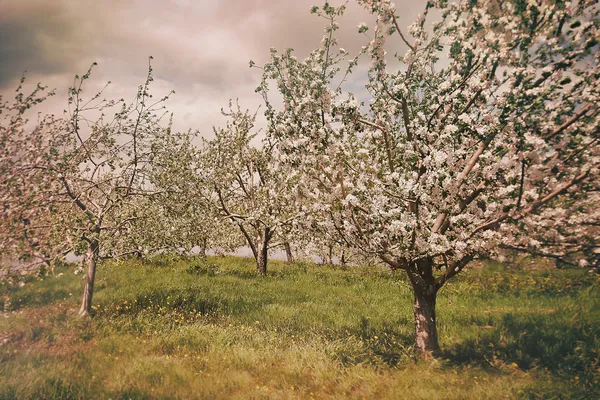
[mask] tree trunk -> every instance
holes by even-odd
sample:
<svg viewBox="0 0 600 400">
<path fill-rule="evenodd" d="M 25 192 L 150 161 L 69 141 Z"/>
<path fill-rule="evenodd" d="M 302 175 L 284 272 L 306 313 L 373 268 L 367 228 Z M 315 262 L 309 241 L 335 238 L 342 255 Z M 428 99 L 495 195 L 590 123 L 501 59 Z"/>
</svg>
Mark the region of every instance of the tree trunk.
<svg viewBox="0 0 600 400">
<path fill-rule="evenodd" d="M 328 251 L 326 255 L 326 265 L 333 265 L 333 246 L 328 246 Z"/>
<path fill-rule="evenodd" d="M 286 254 L 287 263 L 293 263 L 293 254 L 289 242 L 285 242 L 284 245 L 285 250 Z"/>
<path fill-rule="evenodd" d="M 439 346 L 436 319 L 436 304 L 437 288 L 427 280 L 418 274 L 409 272 L 409 277 L 412 284 L 414 296 L 414 304 L 413 308 L 415 320 L 415 331 L 416 335 L 415 350 L 417 354 L 424 358 L 434 357 L 438 355 L 440 350 Z"/>
<path fill-rule="evenodd" d="M 96 269 L 99 253 L 99 244 L 97 240 L 92 240 L 85 254 L 84 261 L 87 267 L 87 270 L 85 278 L 85 284 L 81 307 L 79 311 L 78 315 L 84 317 L 90 317 L 95 278 Z"/>
<path fill-rule="evenodd" d="M 258 239 L 256 249 L 257 251 L 256 258 L 257 274 L 265 276 L 267 272 L 268 248 L 268 244 L 270 239 L 271 233 L 270 228 L 268 227 L 264 229 L 264 233 L 261 234 Z"/>
<path fill-rule="evenodd" d="M 202 257 L 206 257 L 207 247 L 207 238 L 203 238 L 201 242 L 200 250 L 200 254 Z"/>
<path fill-rule="evenodd" d="M 344 266 L 347 264 L 346 255 L 345 251 L 343 250 L 342 250 L 340 258 L 340 263 L 343 267 Z"/>
<path fill-rule="evenodd" d="M 267 269 L 267 259 L 266 254 L 262 251 L 258 251 L 258 256 L 256 260 L 256 271 L 258 275 L 266 275 Z"/>
</svg>

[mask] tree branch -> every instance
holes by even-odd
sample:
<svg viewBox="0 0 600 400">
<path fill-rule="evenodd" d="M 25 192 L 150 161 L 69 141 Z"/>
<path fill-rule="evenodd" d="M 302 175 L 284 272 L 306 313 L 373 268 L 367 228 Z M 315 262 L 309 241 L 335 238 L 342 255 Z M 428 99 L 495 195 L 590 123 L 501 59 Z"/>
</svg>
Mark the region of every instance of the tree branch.
<svg viewBox="0 0 600 400">
<path fill-rule="evenodd" d="M 587 104 L 576 114 L 570 119 L 565 122 L 555 130 L 544 136 L 544 140 L 548 140 L 552 138 L 561 133 L 577 121 L 582 117 L 592 108 L 592 104 Z"/>
</svg>

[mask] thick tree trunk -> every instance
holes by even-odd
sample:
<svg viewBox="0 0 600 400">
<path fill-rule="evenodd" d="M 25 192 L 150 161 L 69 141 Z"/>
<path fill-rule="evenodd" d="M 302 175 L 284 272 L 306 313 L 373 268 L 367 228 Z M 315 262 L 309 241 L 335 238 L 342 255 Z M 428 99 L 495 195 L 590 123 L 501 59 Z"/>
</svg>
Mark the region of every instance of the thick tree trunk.
<svg viewBox="0 0 600 400">
<path fill-rule="evenodd" d="M 286 254 L 287 263 L 293 263 L 293 254 L 289 242 L 285 242 L 284 245 L 284 247 Z"/>
<path fill-rule="evenodd" d="M 434 357 L 438 355 L 440 350 L 439 346 L 436 319 L 436 300 L 438 288 L 435 286 L 435 282 L 433 276 L 433 261 L 429 259 L 418 262 L 415 266 L 418 272 L 408 272 L 409 277 L 413 288 L 414 298 L 414 304 L 413 309 L 415 320 L 415 331 L 416 335 L 415 346 L 415 350 L 418 355 L 425 358 Z"/>
<path fill-rule="evenodd" d="M 259 251 L 258 256 L 256 260 L 256 271 L 258 275 L 266 275 L 267 271 L 267 256 L 261 251 Z"/>
<path fill-rule="evenodd" d="M 271 235 L 270 228 L 266 227 L 264 230 L 263 234 L 261 234 L 257 243 L 256 249 L 257 251 L 256 258 L 257 274 L 262 275 L 266 275 L 267 271 L 268 249 L 268 245 Z"/>
<path fill-rule="evenodd" d="M 343 250 L 342 250 L 340 258 L 340 263 L 343 267 L 344 266 L 347 264 L 346 255 L 345 251 Z"/>
<path fill-rule="evenodd" d="M 425 357 L 429 357 L 436 356 L 439 352 L 439 347 L 436 320 L 436 297 L 437 293 L 433 287 L 430 287 L 425 290 L 418 288 L 414 288 L 414 310 L 416 338 L 415 347 L 417 353 Z"/>
<path fill-rule="evenodd" d="M 84 259 L 87 269 L 85 280 L 85 284 L 81 307 L 78 314 L 83 317 L 89 317 L 91 311 L 95 277 L 96 269 L 99 253 L 99 244 L 97 240 L 92 240 L 86 252 Z"/>
</svg>

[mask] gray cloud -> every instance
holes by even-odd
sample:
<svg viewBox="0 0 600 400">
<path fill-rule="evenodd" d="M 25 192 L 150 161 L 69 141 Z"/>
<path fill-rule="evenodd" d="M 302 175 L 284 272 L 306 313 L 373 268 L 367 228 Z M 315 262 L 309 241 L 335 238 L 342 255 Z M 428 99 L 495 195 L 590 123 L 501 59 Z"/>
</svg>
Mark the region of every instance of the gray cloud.
<svg viewBox="0 0 600 400">
<path fill-rule="evenodd" d="M 320 1 L 310 0 L 205 0 L 201 1 L 183 0 L 150 1 L 142 0 L 52 0 L 0 0 L 0 92 L 14 88 L 23 71 L 27 70 L 32 81 L 42 81 L 64 93 L 75 74 L 84 72 L 93 61 L 100 63 L 94 72 L 90 91 L 99 89 L 108 79 L 114 82 L 108 94 L 127 98 L 135 94 L 135 88 L 144 81 L 149 55 L 154 56 L 155 89 L 160 95 L 172 89 L 178 91 L 168 107 L 175 112 L 177 128 L 199 127 L 203 130 L 221 121 L 220 108 L 226 105 L 229 98 L 239 98 L 242 106 L 255 109 L 261 101 L 254 91 L 260 77 L 260 71 L 247 67 L 250 58 L 259 63 L 267 61 L 270 47 L 281 49 L 292 47 L 301 59 L 319 45 L 325 21 L 309 14 L 310 6 Z M 369 40 L 356 32 L 356 24 L 363 21 L 373 25 L 373 17 L 360 7 L 350 1 L 347 12 L 340 22 L 340 45 L 352 52 Z M 424 0 L 408 1 L 397 8 L 402 10 L 400 25 L 408 25 L 423 8 Z M 403 49 L 403 44 L 398 41 L 397 48 L 391 48 L 390 52 Z M 63 94 L 56 100 L 65 101 Z"/>
<path fill-rule="evenodd" d="M 22 4 L 5 0 L 0 0 L 0 87 L 4 87 L 9 84 L 13 86 L 25 69 L 34 74 L 48 75 L 61 73 L 73 63 L 73 54 L 63 54 L 62 44 L 72 40 L 71 21 L 59 3 L 47 2 L 27 2 Z"/>
</svg>

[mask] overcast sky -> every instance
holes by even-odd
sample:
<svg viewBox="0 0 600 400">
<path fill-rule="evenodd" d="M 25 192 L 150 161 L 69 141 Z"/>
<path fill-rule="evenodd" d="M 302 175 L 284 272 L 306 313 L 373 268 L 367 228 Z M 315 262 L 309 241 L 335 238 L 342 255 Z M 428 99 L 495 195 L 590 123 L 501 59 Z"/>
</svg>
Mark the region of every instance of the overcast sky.
<svg viewBox="0 0 600 400">
<path fill-rule="evenodd" d="M 108 81 L 112 81 L 110 95 L 132 99 L 138 86 L 144 82 L 150 55 L 154 57 L 152 63 L 156 80 L 151 93 L 157 96 L 176 91 L 167 106 L 174 113 L 175 128 L 179 130 L 197 129 L 210 136 L 212 126 L 223 124 L 219 109 L 227 105 L 229 98 L 239 98 L 243 108 L 255 109 L 262 101 L 254 91 L 260 79 L 260 70 L 248 68 L 250 58 L 260 64 L 268 60 L 269 48 L 294 48 L 298 58 L 302 59 L 320 43 L 325 21 L 309 13 L 310 6 L 321 4 L 313 0 L 70 0 L 0 0 L 0 94 L 9 95 L 26 69 L 28 81 L 33 84 L 39 82 L 57 89 L 58 96 L 44 107 L 56 113 L 66 107 L 65 94 L 75 74 L 83 74 L 94 60 L 97 64 L 87 91 L 88 96 Z M 357 32 L 356 24 L 366 22 L 372 29 L 374 18 L 351 1 L 345 16 L 340 21 L 340 46 L 352 52 L 369 40 Z M 397 7 L 401 26 L 409 25 L 424 8 L 424 0 L 397 0 Z M 404 50 L 400 42 L 397 49 Z"/>
</svg>

